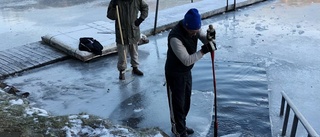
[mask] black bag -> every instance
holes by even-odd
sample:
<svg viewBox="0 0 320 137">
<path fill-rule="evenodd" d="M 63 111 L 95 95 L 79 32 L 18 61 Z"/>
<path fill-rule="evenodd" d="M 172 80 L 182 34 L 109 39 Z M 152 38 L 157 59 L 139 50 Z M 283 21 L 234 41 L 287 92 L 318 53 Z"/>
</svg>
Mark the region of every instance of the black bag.
<svg viewBox="0 0 320 137">
<path fill-rule="evenodd" d="M 102 55 L 102 51 L 103 47 L 100 42 L 91 37 L 83 37 L 79 39 L 80 41 L 79 46 L 79 50 L 84 51 L 85 51 L 91 52 L 97 55 Z"/>
</svg>

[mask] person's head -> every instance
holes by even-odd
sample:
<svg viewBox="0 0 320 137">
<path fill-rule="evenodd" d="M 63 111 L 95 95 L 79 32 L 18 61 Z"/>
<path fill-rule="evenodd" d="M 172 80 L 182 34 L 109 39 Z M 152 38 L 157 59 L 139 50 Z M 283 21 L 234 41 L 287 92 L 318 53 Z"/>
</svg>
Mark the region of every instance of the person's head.
<svg viewBox="0 0 320 137">
<path fill-rule="evenodd" d="M 187 13 L 185 15 L 183 21 L 183 25 L 186 29 L 190 35 L 195 35 L 198 31 L 199 33 L 199 31 L 201 27 L 201 16 L 198 11 L 197 9 L 193 8 L 191 9 L 189 9 Z"/>
</svg>

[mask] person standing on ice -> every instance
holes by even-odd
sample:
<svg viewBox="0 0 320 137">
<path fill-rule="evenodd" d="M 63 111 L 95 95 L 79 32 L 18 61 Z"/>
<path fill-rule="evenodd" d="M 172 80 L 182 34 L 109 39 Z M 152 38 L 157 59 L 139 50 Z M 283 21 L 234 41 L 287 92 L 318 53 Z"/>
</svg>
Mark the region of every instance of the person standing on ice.
<svg viewBox="0 0 320 137">
<path fill-rule="evenodd" d="M 112 20 L 115 20 L 115 30 L 117 47 L 118 55 L 118 59 L 117 68 L 119 71 L 119 80 L 125 80 L 124 72 L 127 67 L 127 60 L 126 55 L 128 50 L 131 58 L 130 63 L 133 68 L 132 72 L 139 76 L 143 76 L 143 72 L 138 69 L 139 62 L 138 61 L 138 43 L 140 39 L 140 24 L 147 18 L 148 14 L 148 7 L 147 3 L 142 0 L 111 0 L 108 7 L 107 13 L 107 17 Z M 140 11 L 140 17 L 138 15 Z"/>
<path fill-rule="evenodd" d="M 167 85 L 167 93 L 170 112 L 171 126 L 172 126 L 171 131 L 178 137 L 186 137 L 189 135 L 194 133 L 194 130 L 186 126 L 186 118 L 188 114 L 190 107 L 192 84 L 192 76 L 191 71 L 193 67 L 195 62 L 196 62 L 203 57 L 203 55 L 216 49 L 214 40 L 208 40 L 206 34 L 201 31 L 201 16 L 196 8 L 192 8 L 186 13 L 184 17 L 170 32 L 168 36 L 168 44 L 167 57 L 165 65 L 165 74 Z M 197 51 L 197 47 L 198 39 L 203 43 L 200 50 Z"/>
</svg>

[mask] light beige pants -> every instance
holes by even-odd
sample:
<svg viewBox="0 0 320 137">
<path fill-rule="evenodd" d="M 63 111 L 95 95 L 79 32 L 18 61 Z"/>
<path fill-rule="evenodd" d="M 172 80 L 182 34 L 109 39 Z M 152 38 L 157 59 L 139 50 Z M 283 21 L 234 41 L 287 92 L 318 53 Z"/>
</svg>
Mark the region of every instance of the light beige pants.
<svg viewBox="0 0 320 137">
<path fill-rule="evenodd" d="M 127 53 L 129 53 L 130 57 L 131 68 L 132 67 L 138 67 L 139 64 L 138 59 L 138 45 L 136 44 L 131 44 L 127 45 L 117 44 L 118 58 L 118 62 L 117 67 L 119 71 L 121 70 L 125 70 L 127 67 Z"/>
</svg>

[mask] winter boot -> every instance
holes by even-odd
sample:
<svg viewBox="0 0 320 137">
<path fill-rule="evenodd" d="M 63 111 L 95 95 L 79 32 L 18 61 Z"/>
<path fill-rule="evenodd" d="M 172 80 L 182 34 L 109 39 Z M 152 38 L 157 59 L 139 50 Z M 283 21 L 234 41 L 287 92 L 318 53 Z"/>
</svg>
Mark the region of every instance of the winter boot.
<svg viewBox="0 0 320 137">
<path fill-rule="evenodd" d="M 186 127 L 186 131 L 188 135 L 190 135 L 194 133 L 194 130 L 190 128 Z"/>
<path fill-rule="evenodd" d="M 185 132 L 179 135 L 174 135 L 177 137 L 188 137 L 188 134 Z"/>
<path fill-rule="evenodd" d="M 124 70 L 120 70 L 122 71 L 119 71 L 119 79 L 121 80 L 125 80 L 125 77 Z"/>
<path fill-rule="evenodd" d="M 143 72 L 138 69 L 137 67 L 133 67 L 133 73 L 139 76 L 143 76 Z"/>
</svg>

